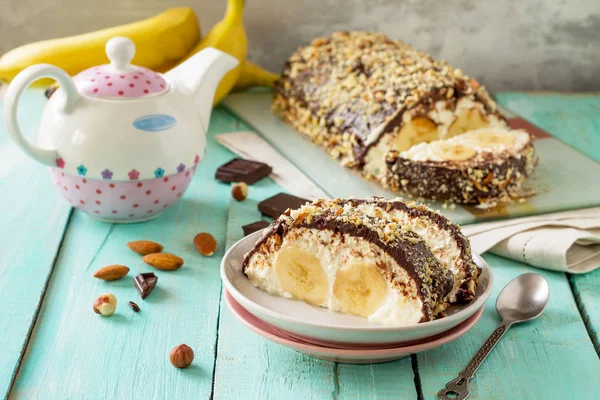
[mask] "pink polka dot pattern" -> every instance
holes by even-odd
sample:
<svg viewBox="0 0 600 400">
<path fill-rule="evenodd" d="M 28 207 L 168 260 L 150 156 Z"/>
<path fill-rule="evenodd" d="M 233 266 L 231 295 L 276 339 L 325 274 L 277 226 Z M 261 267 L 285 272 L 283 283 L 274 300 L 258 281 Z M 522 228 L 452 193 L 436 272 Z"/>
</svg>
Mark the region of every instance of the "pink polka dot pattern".
<svg viewBox="0 0 600 400">
<path fill-rule="evenodd" d="M 195 167 L 170 176 L 167 182 L 164 177 L 139 181 L 119 181 L 107 182 L 103 180 L 88 179 L 73 175 L 62 173 L 59 169 L 51 168 L 52 178 L 62 196 L 75 208 L 83 211 L 93 218 L 116 222 L 132 222 L 150 219 L 157 216 L 181 197 L 189 185 L 194 174 Z"/>
<path fill-rule="evenodd" d="M 159 74 L 151 70 L 141 67 L 135 66 L 131 66 L 132 70 L 127 72 L 115 71 L 110 64 L 100 66 L 91 68 L 81 72 L 73 78 L 73 80 L 80 93 L 92 97 L 113 98 L 111 99 L 125 98 L 129 99 L 142 97 L 161 93 L 167 90 L 167 84 L 164 78 Z"/>
</svg>

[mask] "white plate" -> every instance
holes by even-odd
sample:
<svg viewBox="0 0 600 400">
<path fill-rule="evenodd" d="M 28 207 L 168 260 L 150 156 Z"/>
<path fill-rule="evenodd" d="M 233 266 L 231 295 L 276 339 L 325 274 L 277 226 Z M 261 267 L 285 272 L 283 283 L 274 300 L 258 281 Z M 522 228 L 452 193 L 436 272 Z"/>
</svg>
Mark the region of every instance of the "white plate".
<svg viewBox="0 0 600 400">
<path fill-rule="evenodd" d="M 241 306 L 258 318 L 278 328 L 306 338 L 313 338 L 319 341 L 359 344 L 381 344 L 398 343 L 426 338 L 446 331 L 456 326 L 471 316 L 483 305 L 490 295 L 492 287 L 492 273 L 486 262 L 479 256 L 474 253 L 474 260 L 482 270 L 474 300 L 467 304 L 455 305 L 448 309 L 446 317 L 436 320 L 414 325 L 394 327 L 370 323 L 367 319 L 335 312 L 296 300 L 273 296 L 253 286 L 242 271 L 242 264 L 245 254 L 250 251 L 262 234 L 261 230 L 242 239 L 232 246 L 225 255 L 221 264 L 221 278 L 226 289 Z"/>
</svg>

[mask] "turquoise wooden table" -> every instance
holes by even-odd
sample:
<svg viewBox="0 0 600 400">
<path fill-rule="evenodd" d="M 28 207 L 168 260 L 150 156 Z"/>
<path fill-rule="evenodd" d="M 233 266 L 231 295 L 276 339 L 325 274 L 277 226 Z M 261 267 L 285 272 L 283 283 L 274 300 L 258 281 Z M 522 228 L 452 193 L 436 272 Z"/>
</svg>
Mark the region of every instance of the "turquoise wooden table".
<svg viewBox="0 0 600 400">
<path fill-rule="evenodd" d="M 241 225 L 259 219 L 255 203 L 281 190 L 268 179 L 252 186 L 246 202 L 232 202 L 229 186 L 213 180 L 215 169 L 233 155 L 213 141 L 216 134 L 248 128 L 221 107 L 212 114 L 207 155 L 201 163 L 193 183 L 180 202 L 154 221 L 130 225 L 114 225 L 97 222 L 70 208 L 55 194 L 48 171 L 26 158 L 9 140 L 2 120 L 0 142 L 0 398 L 27 399 L 435 399 L 435 393 L 456 376 L 499 322 L 494 306 L 497 293 L 510 279 L 529 270 L 544 274 L 551 286 L 551 299 L 545 314 L 535 321 L 512 328 L 482 366 L 472 384 L 472 399 L 600 399 L 599 331 L 600 327 L 600 270 L 580 277 L 540 270 L 492 255 L 484 255 L 496 275 L 496 286 L 479 323 L 463 337 L 440 348 L 392 363 L 356 366 L 314 360 L 264 340 L 238 323 L 223 303 L 218 265 L 225 250 L 242 236 Z M 498 101 L 600 162 L 600 95 L 501 93 Z M 150 269 L 124 245 L 136 239 L 148 239 L 163 243 L 165 249 L 186 259 L 182 269 L 172 272 L 158 271 L 159 287 L 143 302 L 129 278 Z M 34 132 L 44 101 L 41 91 L 29 91 L 21 104 L 21 120 L 26 131 Z M 175 370 L 168 361 L 169 350 L 181 342 L 192 346 L 196 355 L 192 368 Z M 115 262 L 131 267 L 128 279 L 106 283 L 91 276 L 98 268 Z M 104 292 L 113 292 L 120 302 L 116 314 L 104 319 L 91 311 L 95 297 Z M 211 257 L 202 257 L 191 244 L 195 233 L 210 231 L 218 241 L 218 251 Z M 135 300 L 143 310 L 136 314 L 126 306 L 127 300 Z"/>
</svg>

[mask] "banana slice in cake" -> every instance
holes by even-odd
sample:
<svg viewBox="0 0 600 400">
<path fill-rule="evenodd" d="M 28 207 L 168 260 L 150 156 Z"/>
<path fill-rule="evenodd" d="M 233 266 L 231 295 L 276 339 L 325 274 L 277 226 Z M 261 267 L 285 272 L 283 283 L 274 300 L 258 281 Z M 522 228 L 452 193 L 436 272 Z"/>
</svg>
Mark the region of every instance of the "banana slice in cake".
<svg viewBox="0 0 600 400">
<path fill-rule="evenodd" d="M 390 151 L 387 156 L 388 176 L 385 181 L 394 190 L 400 190 L 417 197 L 471 204 L 487 203 L 492 204 L 514 197 L 524 181 L 531 175 L 537 163 L 532 137 L 526 131 L 495 128 L 484 128 L 471 131 L 454 137 L 450 139 L 419 144 L 404 152 Z"/>
<path fill-rule="evenodd" d="M 461 251 L 460 237 L 451 236 L 456 228 L 440 215 L 430 212 L 440 220 L 426 222 L 429 215 L 424 208 L 412 208 L 401 201 L 338 199 L 330 201 L 320 200 L 284 214 L 270 226 L 244 260 L 243 271 L 253 285 L 274 295 L 296 299 L 335 311 L 367 318 L 371 321 L 386 325 L 407 325 L 431 320 L 443 315 L 444 310 L 458 298 L 467 301 L 477 282 L 477 272 L 470 255 L 470 251 Z M 463 263 L 451 263 L 441 255 L 445 250 L 449 257 L 463 257 Z M 441 237 L 449 240 L 446 245 L 437 245 L 433 251 L 428 243 L 433 243 Z M 425 241 L 421 234 L 433 236 Z M 440 229 L 445 220 L 449 227 Z"/>
<path fill-rule="evenodd" d="M 454 143 L 443 141 L 437 141 L 432 144 L 430 150 L 437 158 L 450 161 L 462 161 L 467 160 L 475 156 L 477 152 L 474 147 L 468 144 L 462 143 Z"/>
<path fill-rule="evenodd" d="M 339 269 L 334 280 L 332 290 L 333 295 L 338 302 L 342 311 L 347 313 L 364 317 L 368 317 L 380 308 L 385 301 L 387 294 L 388 287 L 386 282 L 376 265 L 358 262 L 354 262 Z"/>
<path fill-rule="evenodd" d="M 302 300 L 308 303 L 320 306 L 326 304 L 329 288 L 324 270 L 318 258 L 309 252 L 299 247 L 293 246 L 289 246 L 281 249 L 278 253 L 274 263 L 274 271 L 281 286 L 282 290 L 290 294 L 295 298 Z"/>
<path fill-rule="evenodd" d="M 397 136 L 392 138 L 394 148 L 399 151 L 405 151 L 416 144 L 424 142 L 430 142 L 438 139 L 439 137 L 437 125 L 431 120 L 425 117 L 416 117 L 403 126 Z"/>
</svg>

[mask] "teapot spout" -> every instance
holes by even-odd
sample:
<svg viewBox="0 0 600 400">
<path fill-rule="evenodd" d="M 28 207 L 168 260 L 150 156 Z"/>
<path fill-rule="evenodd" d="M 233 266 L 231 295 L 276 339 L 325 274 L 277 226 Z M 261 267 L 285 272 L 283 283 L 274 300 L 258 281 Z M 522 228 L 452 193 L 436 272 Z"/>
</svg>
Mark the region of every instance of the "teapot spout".
<svg viewBox="0 0 600 400">
<path fill-rule="evenodd" d="M 168 78 L 176 83 L 180 87 L 193 96 L 197 105 L 200 118 L 207 129 L 213 104 L 215 93 L 219 83 L 226 73 L 236 67 L 239 63 L 237 59 L 219 50 L 210 47 L 201 51 L 165 74 Z"/>
</svg>

